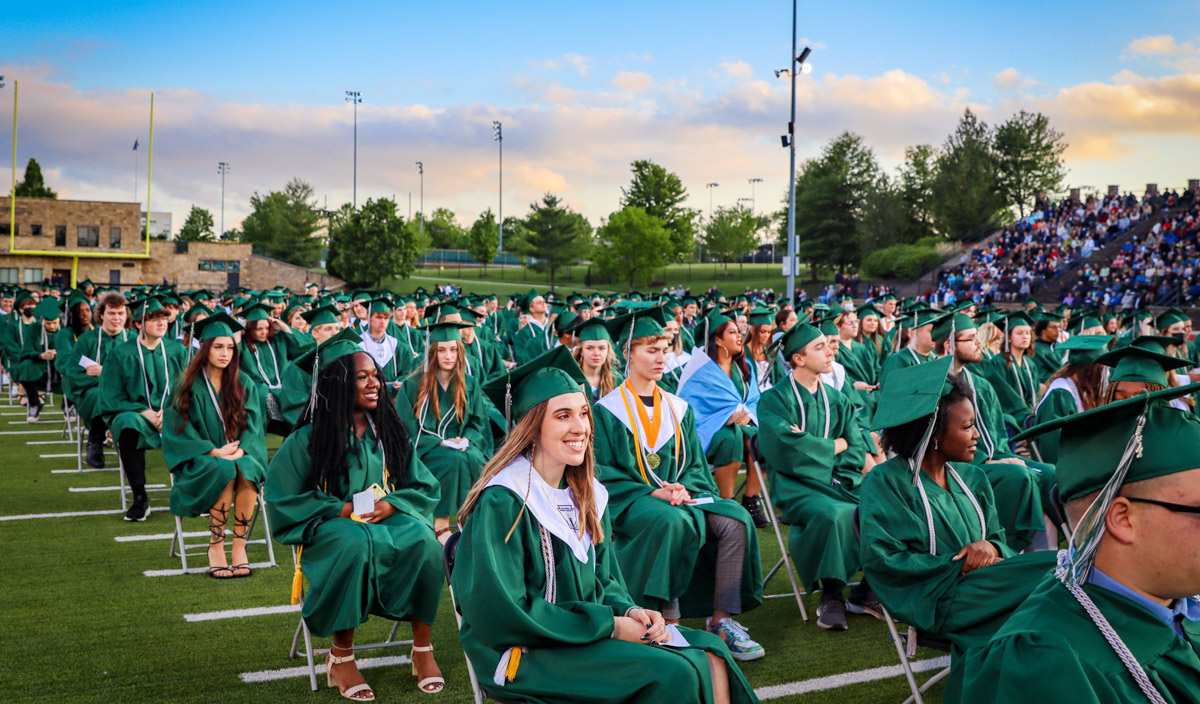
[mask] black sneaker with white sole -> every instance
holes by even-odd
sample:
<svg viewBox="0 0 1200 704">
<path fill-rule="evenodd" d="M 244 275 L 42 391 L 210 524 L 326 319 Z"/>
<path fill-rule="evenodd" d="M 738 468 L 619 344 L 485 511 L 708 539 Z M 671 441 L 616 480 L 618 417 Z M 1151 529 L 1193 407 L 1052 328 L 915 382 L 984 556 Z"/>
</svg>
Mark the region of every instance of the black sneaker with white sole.
<svg viewBox="0 0 1200 704">
<path fill-rule="evenodd" d="M 823 592 L 817 611 L 817 624 L 821 629 L 829 630 L 844 631 L 848 630 L 848 624 L 846 616 L 846 602 L 840 593 L 827 595 Z"/>
<path fill-rule="evenodd" d="M 132 504 L 124 516 L 124 521 L 137 522 L 141 522 L 146 520 L 149 506 L 148 497 L 144 496 L 135 496 Z"/>
<path fill-rule="evenodd" d="M 851 613 L 855 614 L 868 615 L 880 620 L 884 620 L 884 609 L 873 591 L 853 589 L 850 592 L 846 601 L 846 609 Z"/>
<path fill-rule="evenodd" d="M 85 462 L 92 468 L 103 468 L 105 464 L 104 446 L 100 443 L 95 443 L 89 442 L 87 445 Z"/>
</svg>

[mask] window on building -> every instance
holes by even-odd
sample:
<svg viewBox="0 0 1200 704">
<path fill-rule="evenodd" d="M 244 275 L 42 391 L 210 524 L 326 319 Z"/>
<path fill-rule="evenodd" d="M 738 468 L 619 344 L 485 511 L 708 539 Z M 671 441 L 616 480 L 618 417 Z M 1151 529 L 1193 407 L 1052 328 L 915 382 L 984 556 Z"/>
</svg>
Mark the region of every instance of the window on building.
<svg viewBox="0 0 1200 704">
<path fill-rule="evenodd" d="M 41 224 L 30 224 L 31 236 L 41 236 L 43 233 L 43 229 Z"/>
<path fill-rule="evenodd" d="M 43 278 L 41 268 L 24 268 L 24 283 L 29 284 L 42 282 Z"/>
<path fill-rule="evenodd" d="M 213 271 L 221 272 L 226 270 L 226 262 L 223 260 L 213 260 Z"/>
<path fill-rule="evenodd" d="M 236 260 L 232 260 L 227 262 L 226 270 L 230 272 L 240 272 L 240 261 Z"/>
<path fill-rule="evenodd" d="M 77 229 L 77 245 L 81 247 L 99 247 L 99 226 L 79 226 Z"/>
<path fill-rule="evenodd" d="M 114 249 L 121 249 L 121 227 L 110 227 L 110 247 Z"/>
<path fill-rule="evenodd" d="M 2 267 L 0 270 L 0 284 L 19 284 L 19 269 L 15 267 Z"/>
<path fill-rule="evenodd" d="M 66 247 L 67 227 L 64 225 L 59 225 L 55 227 L 55 246 L 62 247 Z"/>
<path fill-rule="evenodd" d="M 10 227 L 8 223 L 0 223 L 0 236 L 8 236 L 10 233 Z M 15 229 L 16 234 L 19 235 L 20 233 L 19 223 Z"/>
</svg>

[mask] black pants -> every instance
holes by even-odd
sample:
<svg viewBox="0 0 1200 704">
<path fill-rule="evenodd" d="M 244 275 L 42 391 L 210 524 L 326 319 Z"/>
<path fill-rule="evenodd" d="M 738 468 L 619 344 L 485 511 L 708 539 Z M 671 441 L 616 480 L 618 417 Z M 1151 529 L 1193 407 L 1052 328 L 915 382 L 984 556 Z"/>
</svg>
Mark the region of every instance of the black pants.
<svg viewBox="0 0 1200 704">
<path fill-rule="evenodd" d="M 21 385 L 25 391 L 27 399 L 27 408 L 33 409 L 42 407 L 42 403 L 40 395 L 42 388 L 39 382 L 22 382 Z"/>
<path fill-rule="evenodd" d="M 89 427 L 88 444 L 101 444 L 105 441 L 105 437 L 108 429 L 104 421 L 97 417 L 93 419 Z"/>
<path fill-rule="evenodd" d="M 118 453 L 126 476 L 135 497 L 145 497 L 145 459 L 146 451 L 138 448 L 139 435 L 135 430 L 127 429 L 122 431 L 116 442 Z"/>
</svg>

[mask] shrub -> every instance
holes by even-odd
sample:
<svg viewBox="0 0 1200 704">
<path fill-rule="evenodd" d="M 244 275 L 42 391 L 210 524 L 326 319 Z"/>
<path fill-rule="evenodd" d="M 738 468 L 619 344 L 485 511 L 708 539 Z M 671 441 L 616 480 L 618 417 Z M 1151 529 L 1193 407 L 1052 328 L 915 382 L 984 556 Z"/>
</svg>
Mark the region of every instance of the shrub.
<svg viewBox="0 0 1200 704">
<path fill-rule="evenodd" d="M 899 244 L 872 253 L 864 260 L 863 267 L 865 275 L 871 278 L 913 280 L 929 269 L 941 263 L 941 257 L 933 247 L 917 245 Z"/>
</svg>

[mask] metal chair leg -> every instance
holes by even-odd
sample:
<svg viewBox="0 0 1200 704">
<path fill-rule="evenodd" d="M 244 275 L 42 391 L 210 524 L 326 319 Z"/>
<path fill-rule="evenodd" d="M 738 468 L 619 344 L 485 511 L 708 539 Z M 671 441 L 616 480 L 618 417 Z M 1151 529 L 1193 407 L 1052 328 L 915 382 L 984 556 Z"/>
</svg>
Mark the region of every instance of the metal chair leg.
<svg viewBox="0 0 1200 704">
<path fill-rule="evenodd" d="M 796 578 L 776 513 L 773 506 L 766 483 L 763 476 L 760 462 L 754 461 L 753 465 L 760 484 L 762 496 L 774 531 L 781 550 L 781 560 L 790 582 L 804 623 L 809 621 L 806 608 L 802 601 L 800 586 Z"/>
</svg>

